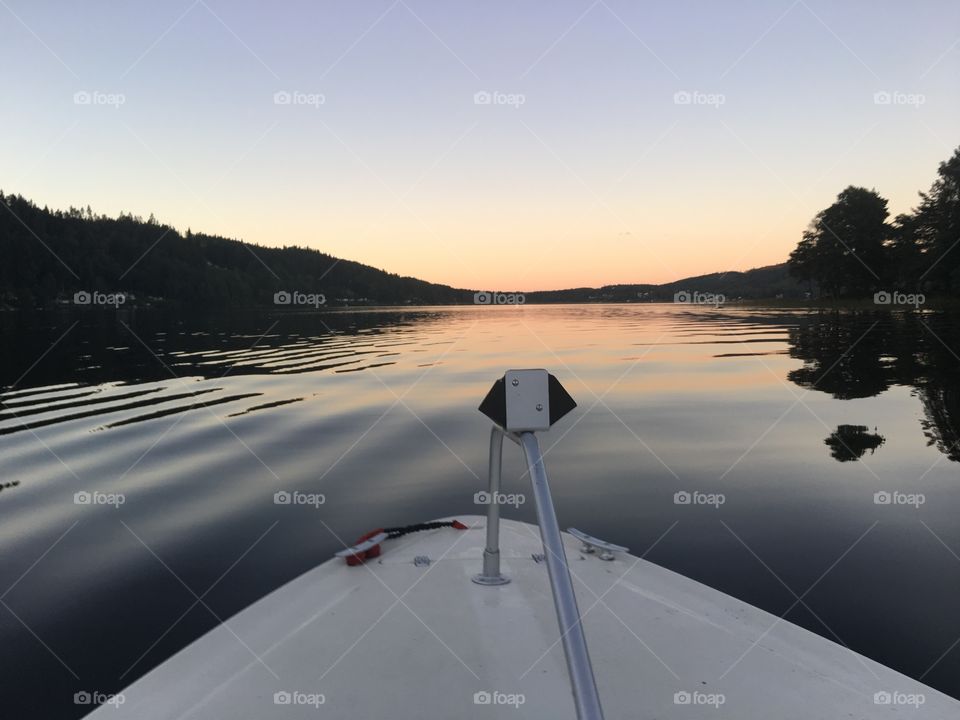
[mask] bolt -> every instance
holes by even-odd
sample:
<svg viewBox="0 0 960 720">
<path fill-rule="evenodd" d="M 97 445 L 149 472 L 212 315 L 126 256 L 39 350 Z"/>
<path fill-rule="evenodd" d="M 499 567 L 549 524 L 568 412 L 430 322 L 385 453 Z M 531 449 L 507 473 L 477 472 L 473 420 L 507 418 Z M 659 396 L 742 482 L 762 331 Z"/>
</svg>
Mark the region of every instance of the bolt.
<svg viewBox="0 0 960 720">
<path fill-rule="evenodd" d="M 519 380 L 516 378 L 515 377 L 512 381 L 512 385 L 515 387 L 519 385 Z"/>
<path fill-rule="evenodd" d="M 543 410 L 543 406 L 542 403 L 538 403 L 536 406 L 536 410 L 538 411 L 542 411 Z"/>
</svg>

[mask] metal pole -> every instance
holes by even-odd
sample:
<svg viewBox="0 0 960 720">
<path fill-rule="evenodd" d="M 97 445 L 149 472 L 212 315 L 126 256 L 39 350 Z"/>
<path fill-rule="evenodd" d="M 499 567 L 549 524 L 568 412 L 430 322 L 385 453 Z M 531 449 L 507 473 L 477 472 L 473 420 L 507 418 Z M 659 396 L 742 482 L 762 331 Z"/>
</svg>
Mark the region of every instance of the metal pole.
<svg viewBox="0 0 960 720">
<path fill-rule="evenodd" d="M 502 585 L 510 582 L 509 578 L 500 574 L 499 531 L 499 504 L 497 500 L 500 490 L 500 486 L 502 462 L 502 451 L 504 432 L 501 428 L 493 425 L 490 438 L 489 465 L 489 498 L 486 527 L 486 545 L 483 555 L 483 570 L 481 574 L 473 576 L 472 581 L 484 585 Z"/>
<path fill-rule="evenodd" d="M 539 526 L 546 557 L 546 562 L 578 718 L 582 720 L 603 720 L 603 714 L 571 579 L 561 535 L 552 500 L 538 440 L 533 432 L 521 432 L 519 438 L 528 466 L 531 478 Z"/>
</svg>

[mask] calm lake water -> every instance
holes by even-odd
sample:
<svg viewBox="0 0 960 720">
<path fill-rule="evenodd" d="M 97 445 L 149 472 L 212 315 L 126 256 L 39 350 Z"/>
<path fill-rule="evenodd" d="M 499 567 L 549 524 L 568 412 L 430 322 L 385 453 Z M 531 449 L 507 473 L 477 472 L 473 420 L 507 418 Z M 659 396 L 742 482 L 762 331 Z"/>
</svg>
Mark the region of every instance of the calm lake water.
<svg viewBox="0 0 960 720">
<path fill-rule="evenodd" d="M 475 409 L 494 380 L 510 367 L 548 367 L 580 405 L 543 438 L 559 521 L 623 545 L 655 562 L 781 616 L 960 698 L 960 357 L 960 317 L 933 313 L 831 313 L 660 305 L 429 308 L 201 317 L 148 312 L 37 314 L 0 313 L 0 684 L 6 717 L 75 718 L 90 709 L 74 703 L 75 692 L 115 692 L 232 614 L 318 563 L 369 529 L 479 511 L 472 497 L 485 483 L 489 421 Z M 518 451 L 507 445 L 504 492 L 527 492 Z M 320 507 L 274 504 L 277 491 L 324 494 Z M 504 515 L 533 522 L 529 503 Z"/>
</svg>

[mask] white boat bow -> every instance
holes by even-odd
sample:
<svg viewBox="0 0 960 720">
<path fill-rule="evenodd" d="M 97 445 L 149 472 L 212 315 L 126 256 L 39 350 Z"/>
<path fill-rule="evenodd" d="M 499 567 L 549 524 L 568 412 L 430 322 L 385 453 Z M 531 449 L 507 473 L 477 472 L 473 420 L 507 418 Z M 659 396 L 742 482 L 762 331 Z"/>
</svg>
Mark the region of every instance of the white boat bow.
<svg viewBox="0 0 960 720">
<path fill-rule="evenodd" d="M 501 519 L 501 560 L 511 583 L 487 588 L 473 582 L 485 544 L 485 518 L 460 517 L 469 530 L 443 528 L 385 541 L 383 556 L 353 568 L 334 558 L 283 586 L 205 635 L 122 691 L 122 704 L 103 705 L 89 717 L 99 720 L 263 720 L 267 718 L 575 718 L 575 713 L 538 527 Z M 699 583 L 631 555 L 618 553 L 611 562 L 581 551 L 582 541 L 564 532 L 563 537 L 606 719 L 771 718 L 786 720 L 960 717 L 960 702 L 824 638 Z"/>
</svg>

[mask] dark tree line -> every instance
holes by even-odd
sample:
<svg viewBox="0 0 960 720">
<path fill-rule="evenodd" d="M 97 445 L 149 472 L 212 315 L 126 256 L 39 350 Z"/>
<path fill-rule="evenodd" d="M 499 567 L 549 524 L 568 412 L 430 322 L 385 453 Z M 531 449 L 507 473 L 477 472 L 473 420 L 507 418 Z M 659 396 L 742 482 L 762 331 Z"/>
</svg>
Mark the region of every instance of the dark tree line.
<svg viewBox="0 0 960 720">
<path fill-rule="evenodd" d="M 131 293 L 140 302 L 242 307 L 272 305 L 274 293 L 282 290 L 324 294 L 329 304 L 441 304 L 473 302 L 472 292 L 401 276 L 301 247 L 270 248 L 188 231 L 184 234 L 153 219 L 121 214 L 117 219 L 93 213 L 90 208 L 57 211 L 41 208 L 20 196 L 0 194 L 0 307 L 39 307 L 66 301 L 79 290 Z M 915 209 L 890 221 L 887 201 L 874 190 L 851 186 L 842 191 L 834 204 L 817 214 L 788 260 L 789 276 L 778 265 L 743 273 L 719 273 L 662 286 L 624 285 L 597 290 L 588 288 L 531 294 L 529 302 L 607 302 L 668 299 L 673 288 L 715 289 L 729 297 L 796 296 L 798 280 L 830 298 L 863 297 L 879 291 L 919 292 L 931 296 L 960 296 L 960 148 L 939 169 L 937 179 Z"/>
<path fill-rule="evenodd" d="M 325 294 L 329 304 L 441 304 L 472 301 L 472 292 L 401 276 L 301 247 L 270 248 L 188 231 L 184 235 L 151 217 L 146 220 L 125 213 L 116 218 L 94 214 L 90 208 L 55 211 L 40 207 L 18 195 L 0 194 L 0 306 L 28 308 L 46 306 L 70 300 L 77 290 L 132 293 L 138 302 L 167 302 L 186 306 L 241 307 L 273 305 L 273 294 L 282 290 Z"/>
<path fill-rule="evenodd" d="M 874 190 L 851 186 L 840 192 L 836 202 L 816 215 L 789 259 L 790 272 L 795 277 L 819 288 L 820 294 L 834 298 L 867 296 L 876 292 L 895 290 L 941 296 L 960 296 L 960 217 L 960 147 L 950 159 L 940 164 L 937 177 L 929 191 L 920 193 L 920 203 L 915 209 L 888 222 L 887 201 Z"/>
</svg>

